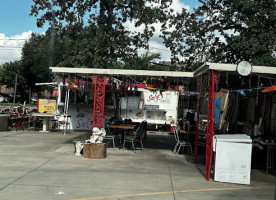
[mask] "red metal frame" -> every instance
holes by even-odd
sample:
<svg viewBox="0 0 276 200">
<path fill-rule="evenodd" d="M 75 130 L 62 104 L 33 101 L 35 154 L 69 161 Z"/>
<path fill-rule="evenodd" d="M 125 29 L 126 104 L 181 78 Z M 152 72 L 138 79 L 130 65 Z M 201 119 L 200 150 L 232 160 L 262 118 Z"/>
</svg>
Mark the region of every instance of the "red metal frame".
<svg viewBox="0 0 276 200">
<path fill-rule="evenodd" d="M 212 162 L 213 148 L 213 133 L 214 125 L 213 127 L 214 121 L 214 90 L 215 82 L 217 81 L 219 77 L 219 73 L 215 71 L 210 71 L 209 86 L 208 105 L 207 127 L 206 144 L 206 162 L 205 173 L 205 177 L 209 182 L 210 176 Z"/>
<path fill-rule="evenodd" d="M 94 93 L 93 118 L 93 123 L 92 128 L 96 127 L 101 128 L 103 128 L 104 107 L 105 99 L 105 93 L 106 77 L 100 78 L 99 78 L 96 76 L 93 78 L 94 86 L 95 84 Z"/>
<path fill-rule="evenodd" d="M 199 120 L 200 104 L 200 96 L 201 86 L 202 78 L 201 75 L 198 79 L 197 88 L 198 95 L 197 100 L 197 114 L 196 129 L 195 145 L 195 164 L 197 164 L 197 160 L 198 146 L 198 134 L 199 128 L 198 130 L 199 124 Z"/>
</svg>

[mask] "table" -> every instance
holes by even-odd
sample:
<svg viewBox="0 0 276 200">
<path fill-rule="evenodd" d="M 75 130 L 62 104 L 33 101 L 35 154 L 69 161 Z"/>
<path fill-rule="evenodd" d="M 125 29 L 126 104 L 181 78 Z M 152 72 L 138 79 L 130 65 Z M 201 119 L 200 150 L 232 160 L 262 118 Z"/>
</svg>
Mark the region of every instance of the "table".
<svg viewBox="0 0 276 200">
<path fill-rule="evenodd" d="M 48 132 L 49 128 L 49 119 L 52 117 L 57 116 L 57 114 L 51 113 L 32 113 L 31 116 L 38 117 L 43 117 L 43 129 L 39 132 Z"/>
<path fill-rule="evenodd" d="M 192 131 L 180 130 L 179 132 L 183 134 L 196 134 L 196 131 Z"/>
<path fill-rule="evenodd" d="M 110 127 L 108 128 L 113 128 L 120 129 L 122 130 L 121 135 L 121 144 L 123 143 L 124 139 L 125 131 L 128 130 L 134 130 L 137 125 L 131 124 L 113 124 L 108 126 Z"/>
<path fill-rule="evenodd" d="M 180 130 L 179 133 L 182 134 L 189 134 L 196 135 L 196 131 L 195 130 L 193 131 Z M 204 131 L 199 129 L 198 132 L 198 136 L 202 137 L 206 134 L 205 133 Z"/>
<path fill-rule="evenodd" d="M 109 125 L 109 128 L 126 129 L 124 130 L 134 130 L 137 125 L 129 124 L 111 124 L 113 125 Z"/>
<path fill-rule="evenodd" d="M 192 140 L 192 142 L 196 143 L 196 131 L 192 131 L 180 130 L 179 132 L 179 136 L 182 140 L 184 136 L 185 138 L 186 136 L 187 133 L 187 137 Z M 205 148 L 206 144 L 206 140 L 205 142 L 204 137 L 205 135 L 203 130 L 198 130 L 198 138 L 197 145 L 200 146 L 204 146 Z M 194 135 L 194 137 L 189 138 L 189 134 Z M 181 135 L 184 134 L 186 135 Z M 196 146 L 195 148 L 197 148 Z"/>
</svg>

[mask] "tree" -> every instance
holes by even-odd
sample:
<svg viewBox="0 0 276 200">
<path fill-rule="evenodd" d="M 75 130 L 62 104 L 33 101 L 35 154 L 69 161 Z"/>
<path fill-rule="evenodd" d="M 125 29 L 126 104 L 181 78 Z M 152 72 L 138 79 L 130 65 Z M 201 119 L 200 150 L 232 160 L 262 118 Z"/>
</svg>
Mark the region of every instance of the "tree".
<svg viewBox="0 0 276 200">
<path fill-rule="evenodd" d="M 161 70 L 159 71 L 169 70 L 169 67 L 165 67 L 161 65 L 157 65 L 155 62 L 156 59 L 160 59 L 160 54 L 158 53 L 151 53 L 147 52 L 139 56 L 133 57 L 127 59 L 126 58 L 124 63 L 122 63 L 120 68 L 126 69 L 130 69 L 149 70 Z"/>
<path fill-rule="evenodd" d="M 175 27 L 175 30 L 171 32 L 165 30 L 166 26 L 164 25 L 163 37 L 167 46 L 171 49 L 174 61 L 177 61 L 177 56 L 187 57 L 187 64 L 198 63 L 207 61 L 214 62 L 236 63 L 242 60 L 246 60 L 251 62 L 255 65 L 261 65 L 276 66 L 276 57 L 275 53 L 276 45 L 276 0 L 234 0 L 230 1 L 222 0 L 198 0 L 203 4 L 191 13 L 185 10 L 181 13 L 171 17 L 170 25 Z"/>
<path fill-rule="evenodd" d="M 22 50 L 22 56 L 21 60 L 22 64 L 22 74 L 26 80 L 27 85 L 33 89 L 34 91 L 35 89 L 35 83 L 47 82 L 51 82 L 51 77 L 49 67 L 55 59 L 54 57 L 58 57 L 59 56 L 58 52 L 51 52 L 52 48 L 50 48 L 50 35 L 49 33 L 45 33 L 45 35 L 32 34 L 32 35 L 29 41 L 25 42 L 23 47 Z"/>
<path fill-rule="evenodd" d="M 123 62 L 128 58 L 137 56 L 137 48 L 143 47 L 148 48 L 147 42 L 153 34 L 154 28 L 150 25 L 153 23 L 166 20 L 166 14 L 164 9 L 168 7 L 171 0 L 163 0 L 158 3 L 154 0 L 138 0 L 134 1 L 116 0 L 47 0 L 43 1 L 37 0 L 33 0 L 34 4 L 31 10 L 31 15 L 37 17 L 37 26 L 41 27 L 48 21 L 50 25 L 50 30 L 54 30 L 61 31 L 66 30 L 74 34 L 68 36 L 75 41 L 84 34 L 90 36 L 85 39 L 73 45 L 80 60 L 85 60 L 90 59 L 89 67 L 104 68 L 109 68 L 117 63 L 118 61 Z M 133 22 L 135 26 L 144 28 L 144 32 L 135 32 L 127 28 L 127 22 Z M 85 56 L 86 52 L 90 56 Z M 76 48 L 81 44 L 80 48 Z"/>
<path fill-rule="evenodd" d="M 26 81 L 23 75 L 22 76 L 23 69 L 21 61 L 14 61 L 12 62 L 7 62 L 1 65 L 0 72 L 0 81 L 1 85 L 5 85 L 9 88 L 14 88 L 16 80 L 17 77 L 17 92 L 16 92 L 21 98 L 22 103 L 25 96 L 26 90 Z"/>
</svg>

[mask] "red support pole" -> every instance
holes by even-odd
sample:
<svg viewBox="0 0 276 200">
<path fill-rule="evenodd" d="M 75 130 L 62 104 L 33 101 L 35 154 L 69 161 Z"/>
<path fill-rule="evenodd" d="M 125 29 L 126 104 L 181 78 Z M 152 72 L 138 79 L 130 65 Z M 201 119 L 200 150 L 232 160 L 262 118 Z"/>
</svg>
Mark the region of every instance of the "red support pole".
<svg viewBox="0 0 276 200">
<path fill-rule="evenodd" d="M 105 91 L 106 81 L 106 77 L 104 77 L 102 81 L 103 81 L 102 86 L 102 113 L 100 127 L 103 128 L 104 124 L 103 117 L 104 119 L 104 112 L 105 98 Z"/>
<path fill-rule="evenodd" d="M 94 124 L 96 116 L 96 102 L 97 94 L 96 96 L 97 84 L 97 76 L 93 76 L 95 77 L 92 77 L 92 86 L 94 83 L 94 96 L 93 111 L 93 116 L 92 125 L 92 129 L 93 129 L 95 125 Z"/>
<path fill-rule="evenodd" d="M 101 128 L 103 128 L 104 107 L 105 99 L 105 93 L 106 77 L 100 78 L 99 79 L 96 75 L 94 81 L 93 79 L 95 86 L 94 90 L 94 94 L 93 119 L 93 123 L 92 128 L 96 127 Z"/>
<path fill-rule="evenodd" d="M 205 177 L 209 182 L 210 176 L 212 162 L 213 148 L 213 131 L 214 125 L 213 127 L 214 121 L 214 89 L 215 83 L 217 80 L 220 74 L 214 71 L 210 71 L 209 86 L 208 105 L 207 127 L 206 144 L 206 162 L 205 173 Z"/>
<path fill-rule="evenodd" d="M 23 125 L 22 128 L 24 132 L 25 126 L 25 113 L 23 113 Z"/>
<path fill-rule="evenodd" d="M 197 164 L 197 160 L 198 146 L 198 138 L 199 124 L 199 120 L 200 104 L 200 98 L 201 84 L 202 78 L 200 77 L 199 76 L 198 81 L 197 85 L 198 89 L 197 93 L 198 91 L 197 104 L 197 114 L 196 129 L 195 147 L 195 164 Z"/>
</svg>

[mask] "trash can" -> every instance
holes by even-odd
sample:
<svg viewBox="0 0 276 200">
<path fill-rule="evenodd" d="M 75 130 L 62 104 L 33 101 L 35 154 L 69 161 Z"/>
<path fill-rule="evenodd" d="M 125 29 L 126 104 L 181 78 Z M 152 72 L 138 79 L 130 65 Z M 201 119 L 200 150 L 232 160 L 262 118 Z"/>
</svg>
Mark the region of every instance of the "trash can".
<svg viewBox="0 0 276 200">
<path fill-rule="evenodd" d="M 225 135 L 214 135 L 214 148 L 215 156 L 214 154 L 215 162 L 214 181 L 225 182 L 243 184 L 250 184 L 251 163 L 252 149 L 252 139 L 248 136 L 244 134 L 229 134 Z"/>
</svg>

